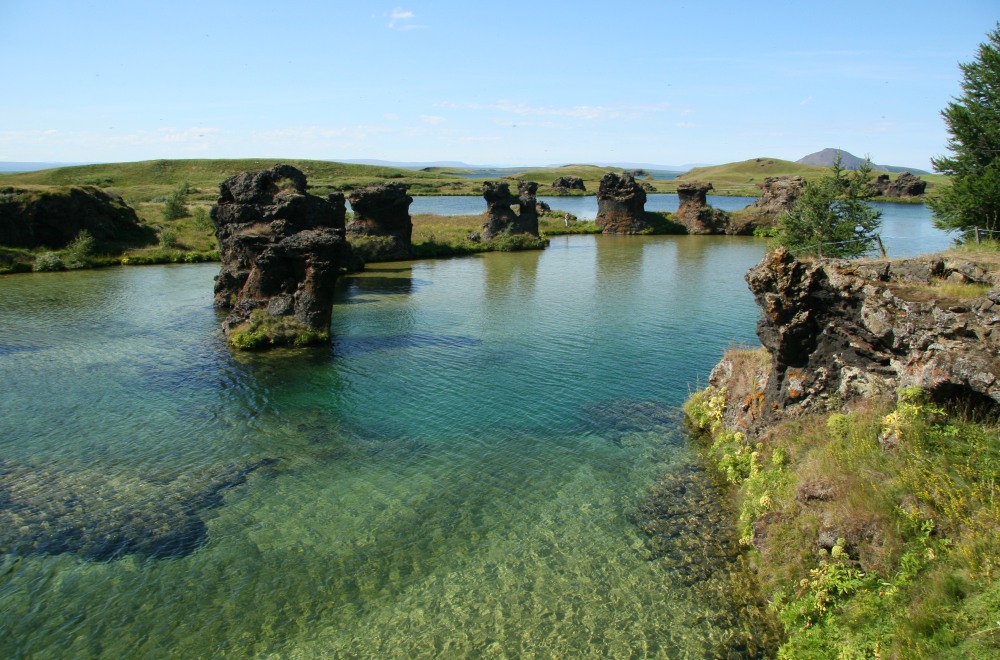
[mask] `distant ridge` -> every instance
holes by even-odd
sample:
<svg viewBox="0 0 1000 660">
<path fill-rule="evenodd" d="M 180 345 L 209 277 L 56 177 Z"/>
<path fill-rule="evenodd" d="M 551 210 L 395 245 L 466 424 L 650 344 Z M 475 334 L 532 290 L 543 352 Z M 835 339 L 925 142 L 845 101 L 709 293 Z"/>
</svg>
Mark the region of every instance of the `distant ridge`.
<svg viewBox="0 0 1000 660">
<path fill-rule="evenodd" d="M 0 162 L 0 172 L 6 172 L 10 173 L 35 171 L 70 166 L 81 165 L 86 163 L 50 162 Z"/>
<path fill-rule="evenodd" d="M 820 151 L 810 154 L 796 161 L 800 164 L 823 166 L 832 166 L 838 153 L 840 153 L 843 167 L 850 170 L 856 170 L 865 162 L 865 158 L 860 158 L 846 151 L 833 148 L 826 148 Z M 930 174 L 930 172 L 917 168 L 901 166 L 881 165 L 872 163 L 872 169 L 890 172 L 897 172 L 908 171 L 914 174 Z"/>
</svg>

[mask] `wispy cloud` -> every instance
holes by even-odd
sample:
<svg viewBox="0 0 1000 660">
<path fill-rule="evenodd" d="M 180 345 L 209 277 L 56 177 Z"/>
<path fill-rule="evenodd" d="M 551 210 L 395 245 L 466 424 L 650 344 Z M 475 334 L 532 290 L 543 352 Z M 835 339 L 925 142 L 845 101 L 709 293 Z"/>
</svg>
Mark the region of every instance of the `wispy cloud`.
<svg viewBox="0 0 1000 660">
<path fill-rule="evenodd" d="M 594 105 L 581 105 L 561 107 L 557 106 L 534 106 L 523 103 L 517 103 L 507 100 L 500 100 L 493 103 L 472 103 L 464 104 L 447 102 L 439 104 L 443 107 L 500 112 L 524 117 L 529 116 L 553 116 L 566 117 L 590 121 L 613 119 L 634 119 L 649 114 L 666 112 L 673 108 L 669 102 L 612 106 Z"/>
<path fill-rule="evenodd" d="M 804 106 L 812 102 L 813 98 L 811 95 L 804 98 L 800 101 L 800 105 Z"/>
<path fill-rule="evenodd" d="M 447 119 L 445 117 L 436 115 L 420 115 L 419 119 L 421 122 L 432 125 L 436 125 L 444 123 Z"/>
<path fill-rule="evenodd" d="M 411 22 L 416 18 L 414 12 L 397 7 L 385 14 L 389 19 L 388 28 L 393 30 L 402 31 L 417 29 L 425 27 Z"/>
</svg>

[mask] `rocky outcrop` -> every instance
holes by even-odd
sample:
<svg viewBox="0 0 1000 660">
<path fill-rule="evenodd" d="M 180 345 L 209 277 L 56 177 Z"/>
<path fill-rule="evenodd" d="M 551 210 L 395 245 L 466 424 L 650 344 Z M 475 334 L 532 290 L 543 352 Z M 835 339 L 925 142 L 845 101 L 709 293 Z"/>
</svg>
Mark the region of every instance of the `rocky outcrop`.
<svg viewBox="0 0 1000 660">
<path fill-rule="evenodd" d="M 646 216 L 644 208 L 646 193 L 633 177 L 627 174 L 619 175 L 609 171 L 602 178 L 597 196 L 598 208 L 595 223 L 606 234 L 637 234 L 650 230 L 651 226 Z"/>
<path fill-rule="evenodd" d="M 539 235 L 537 201 L 536 196 L 538 184 L 530 181 L 521 181 L 518 185 L 519 195 L 515 197 L 510 192 L 508 182 L 483 182 L 483 196 L 487 203 L 487 208 L 481 234 L 482 240 L 489 241 L 500 234 L 529 234 L 537 237 Z M 510 207 L 515 204 L 519 207 L 517 213 Z"/>
<path fill-rule="evenodd" d="M 353 252 L 344 236 L 345 202 L 342 193 L 331 194 L 325 199 L 306 193 L 306 177 L 302 172 L 288 165 L 279 165 L 266 170 L 241 173 L 221 183 L 219 200 L 211 211 L 223 266 L 215 281 L 215 305 L 232 310 L 223 324 L 224 332 L 234 341 L 233 332 L 254 332 L 267 344 L 298 343 L 328 339 L 334 283 L 342 270 L 359 267 Z M 280 337 L 266 328 L 282 326 Z"/>
<path fill-rule="evenodd" d="M 53 187 L 28 189 L 11 187 L 0 188 L 0 244 L 8 247 L 31 248 L 44 247 L 54 249 L 64 248 L 85 229 L 99 243 L 105 246 L 140 245 L 157 242 L 155 230 L 141 224 L 134 210 L 118 196 L 93 186 Z"/>
<path fill-rule="evenodd" d="M 762 412 L 767 415 L 795 415 L 808 410 L 826 410 L 854 400 L 893 394 L 898 387 L 920 386 L 941 402 L 958 399 L 968 408 L 996 409 L 1000 404 L 1000 290 L 996 267 L 957 257 L 929 257 L 888 262 L 836 260 L 800 261 L 782 249 L 768 254 L 745 278 L 764 313 L 758 325 L 758 336 L 773 358 L 764 390 Z M 943 282 L 958 286 L 959 293 L 942 286 Z"/>
<path fill-rule="evenodd" d="M 413 200 L 407 193 L 407 185 L 399 183 L 381 183 L 352 191 L 348 197 L 354 214 L 353 218 L 346 226 L 346 234 L 353 243 L 359 237 L 381 239 L 364 243 L 365 257 L 372 260 L 408 259 L 411 255 L 412 221 L 408 209 Z"/>
<path fill-rule="evenodd" d="M 778 177 L 767 177 L 762 183 L 757 185 L 761 192 L 761 196 L 745 208 L 741 215 L 744 222 L 749 223 L 756 227 L 766 227 L 774 225 L 781 214 L 793 208 L 800 195 L 805 184 L 805 179 L 800 176 L 780 176 Z"/>
<path fill-rule="evenodd" d="M 562 192 L 564 193 L 573 190 L 586 191 L 584 180 L 580 177 L 568 176 L 562 176 L 553 181 L 552 186 L 556 192 Z"/>
<path fill-rule="evenodd" d="M 872 184 L 873 194 L 886 197 L 899 198 L 917 197 L 923 195 L 926 190 L 927 182 L 909 172 L 901 172 L 895 181 L 890 181 L 890 176 L 886 174 L 880 174 Z"/>
<path fill-rule="evenodd" d="M 713 189 L 712 183 L 688 182 L 678 184 L 677 191 L 679 202 L 678 210 L 674 214 L 677 221 L 684 225 L 690 234 L 721 234 L 730 233 L 730 219 L 728 214 L 707 204 L 707 193 Z"/>
<path fill-rule="evenodd" d="M 53 465 L 18 463 L 0 457 L 0 553 L 55 555 L 69 552 L 91 561 L 111 561 L 133 554 L 153 558 L 171 558 L 189 555 L 206 542 L 208 533 L 204 513 L 222 504 L 225 491 L 243 484 L 251 474 L 277 463 L 277 459 L 265 459 L 239 464 L 211 464 L 192 466 L 177 474 L 111 474 L 99 467 L 58 468 Z"/>
</svg>

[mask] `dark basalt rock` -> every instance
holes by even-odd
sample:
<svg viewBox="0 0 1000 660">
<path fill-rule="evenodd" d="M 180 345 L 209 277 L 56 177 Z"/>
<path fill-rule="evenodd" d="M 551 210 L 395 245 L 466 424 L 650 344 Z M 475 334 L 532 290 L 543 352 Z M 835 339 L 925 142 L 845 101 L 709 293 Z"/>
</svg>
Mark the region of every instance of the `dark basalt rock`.
<svg viewBox="0 0 1000 660">
<path fill-rule="evenodd" d="M 601 228 L 604 234 L 637 234 L 649 230 L 651 226 L 646 216 L 644 208 L 646 193 L 641 186 L 628 174 L 620 175 L 610 172 L 602 177 L 597 196 L 598 202 L 598 210 L 595 220 L 596 225 Z"/>
<path fill-rule="evenodd" d="M 676 219 L 687 228 L 689 234 L 721 234 L 730 233 L 730 219 L 728 214 L 707 204 L 707 193 L 713 189 L 712 183 L 688 182 L 678 184 L 677 191 L 679 202 L 679 208 L 674 214 Z"/>
<path fill-rule="evenodd" d="M 586 191 L 584 180 L 580 177 L 568 176 L 562 176 L 553 181 L 552 186 L 555 189 L 559 192 L 566 192 L 573 190 Z"/>
<path fill-rule="evenodd" d="M 519 196 L 515 197 L 510 192 L 508 182 L 483 182 L 483 196 L 487 203 L 486 218 L 481 231 L 481 239 L 488 242 L 501 233 L 539 235 L 537 203 L 536 195 L 538 184 L 530 181 L 521 181 L 518 185 Z M 517 204 L 518 212 L 511 209 L 512 204 Z"/>
<path fill-rule="evenodd" d="M 874 195 L 896 198 L 918 197 L 924 194 L 928 183 L 909 172 L 902 172 L 897 177 L 896 181 L 891 181 L 888 174 L 879 175 L 872 185 Z"/>
<path fill-rule="evenodd" d="M 155 231 L 141 224 L 134 210 L 118 196 L 92 186 L 52 187 L 41 191 L 10 187 L 0 188 L 0 244 L 8 247 L 31 248 L 45 247 L 55 249 L 64 247 L 77 237 L 82 230 L 88 231 L 98 243 L 120 245 L 142 245 L 157 241 Z"/>
<path fill-rule="evenodd" d="M 352 191 L 348 197 L 355 217 L 346 227 L 346 232 L 349 239 L 364 237 L 377 237 L 385 240 L 371 242 L 371 249 L 367 249 L 366 258 L 373 260 L 393 260 L 406 259 L 411 256 L 412 224 L 409 207 L 413 200 L 407 193 L 407 185 L 399 183 L 381 183 Z"/>
<path fill-rule="evenodd" d="M 177 475 L 110 475 L 101 467 L 61 469 L 45 465 L 17 464 L 0 458 L 0 554 L 49 554 L 74 553 L 93 561 L 110 561 L 132 554 L 153 558 L 168 558 L 186 556 L 197 550 L 207 539 L 207 528 L 200 514 L 223 503 L 223 492 L 245 482 L 250 474 L 275 463 L 276 459 L 265 459 L 241 465 L 233 464 L 215 465 L 189 470 Z"/>
<path fill-rule="evenodd" d="M 800 176 L 766 177 L 763 183 L 756 185 L 761 191 L 761 196 L 742 211 L 741 221 L 747 227 L 742 231 L 735 232 L 739 234 L 752 234 L 755 227 L 770 227 L 776 223 L 781 214 L 792 209 L 799 197 L 805 184 L 805 179 Z"/>
<path fill-rule="evenodd" d="M 757 334 L 772 356 L 771 372 L 767 378 L 764 411 L 790 416 L 809 409 L 825 410 L 852 400 L 894 395 L 898 387 L 921 386 L 939 400 L 961 400 L 969 407 L 994 412 L 1000 408 L 1000 385 L 997 356 L 1000 352 L 1000 290 L 994 274 L 987 268 L 962 258 L 918 258 L 891 262 L 836 260 L 800 261 L 781 248 L 767 256 L 747 274 L 748 284 L 763 312 Z M 934 291 L 932 284 L 945 281 L 979 282 L 995 287 L 985 295 L 971 300 L 949 300 Z"/>
<path fill-rule="evenodd" d="M 215 305 L 232 310 L 222 326 L 227 336 L 247 322 L 256 309 L 271 317 L 285 317 L 321 336 L 328 336 L 334 284 L 341 271 L 360 267 L 344 235 L 345 205 L 343 194 L 331 194 L 325 199 L 306 193 L 306 176 L 289 165 L 279 165 L 266 170 L 239 174 L 221 183 L 219 201 L 211 210 L 223 266 L 215 281 Z"/>
</svg>

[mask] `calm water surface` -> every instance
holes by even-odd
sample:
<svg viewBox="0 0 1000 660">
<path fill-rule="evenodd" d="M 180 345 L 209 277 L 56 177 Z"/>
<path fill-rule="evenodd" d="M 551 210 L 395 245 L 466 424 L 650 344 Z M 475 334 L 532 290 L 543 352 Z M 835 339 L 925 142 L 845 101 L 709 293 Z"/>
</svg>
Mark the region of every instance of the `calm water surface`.
<svg viewBox="0 0 1000 660">
<path fill-rule="evenodd" d="M 878 202 L 871 204 L 882 213 L 881 235 L 889 257 L 906 257 L 947 249 L 953 240 L 947 233 L 933 227 L 929 209 L 922 204 L 907 204 Z M 441 215 L 476 215 L 485 212 L 485 201 L 479 196 L 416 196 L 411 206 L 411 214 L 431 213 Z M 552 208 L 571 213 L 581 220 L 594 220 L 597 212 L 597 201 L 595 196 L 538 197 Z M 710 205 L 725 211 L 734 211 L 746 208 L 756 198 L 733 196 L 716 196 L 708 195 L 707 200 Z M 647 195 L 646 211 L 676 211 L 679 204 L 677 194 L 659 194 Z"/>
<path fill-rule="evenodd" d="M 751 238 L 557 236 L 545 252 L 482 255 L 473 258 L 382 264 L 342 281 L 333 317 L 333 347 L 260 355 L 233 355 L 225 346 L 210 299 L 216 264 L 0 277 L 0 612 L 0 647 L 7 657 L 383 657 L 446 656 L 703 657 L 724 648 L 729 634 L 719 599 L 693 588 L 668 561 L 650 559 L 634 514 L 656 475 L 690 462 L 691 454 L 672 412 L 706 376 L 727 345 L 753 342 L 757 312 L 742 275 L 764 252 L 764 243 Z M 655 413 L 631 422 L 638 409 Z"/>
</svg>

